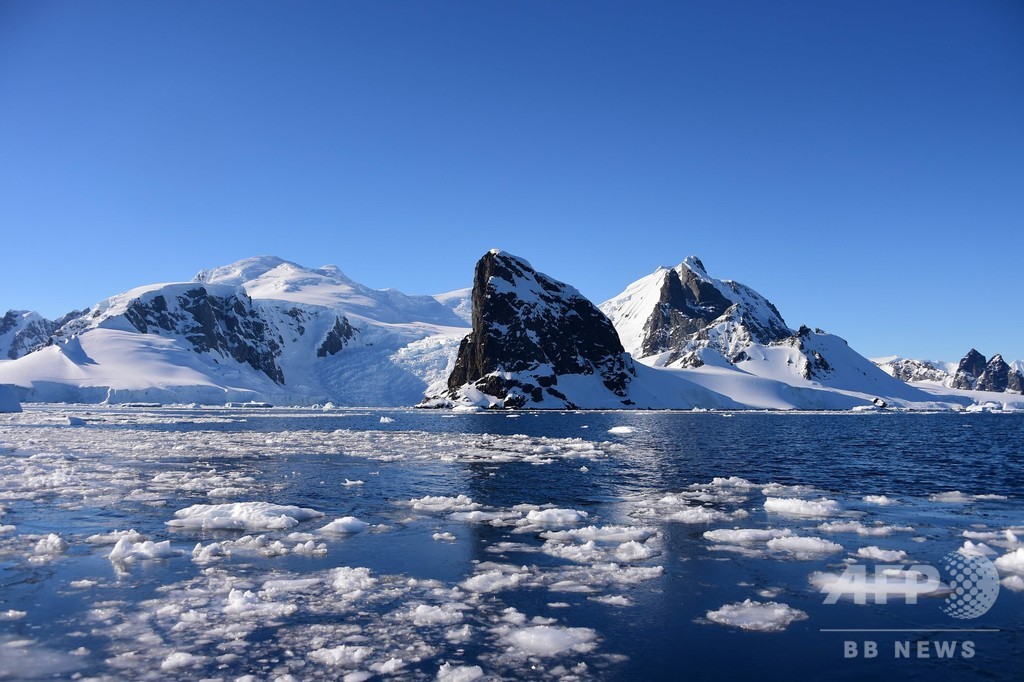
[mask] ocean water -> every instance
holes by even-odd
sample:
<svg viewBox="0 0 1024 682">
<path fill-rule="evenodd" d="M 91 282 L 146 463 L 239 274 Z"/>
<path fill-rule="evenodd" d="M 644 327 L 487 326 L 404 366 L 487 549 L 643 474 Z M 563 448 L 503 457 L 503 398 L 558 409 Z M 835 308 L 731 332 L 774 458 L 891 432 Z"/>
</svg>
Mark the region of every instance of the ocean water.
<svg viewBox="0 0 1024 682">
<path fill-rule="evenodd" d="M 592 412 L 582 413 L 453 413 L 415 410 L 210 409 L 34 406 L 0 421 L 0 679 L 298 679 L 758 679 L 1020 679 L 1024 596 L 1016 572 L 1024 569 L 1024 502 L 1024 416 L 1008 414 L 898 414 Z M 992 607 L 975 619 L 948 616 L 946 593 L 860 605 L 848 598 L 826 605 L 820 575 L 841 573 L 850 565 L 936 566 L 968 540 L 986 545 L 1003 581 Z M 211 528 L 217 509 L 192 506 L 237 504 L 235 521 L 248 529 Z M 343 525 L 355 533 L 320 531 L 330 521 L 350 517 Z M 114 531 L 137 531 L 115 551 Z M 207 511 L 190 526 L 180 510 Z M 877 656 L 864 657 L 866 641 L 875 645 Z M 248 502 L 281 505 L 256 511 Z M 722 528 L 764 532 L 717 534 Z"/>
</svg>

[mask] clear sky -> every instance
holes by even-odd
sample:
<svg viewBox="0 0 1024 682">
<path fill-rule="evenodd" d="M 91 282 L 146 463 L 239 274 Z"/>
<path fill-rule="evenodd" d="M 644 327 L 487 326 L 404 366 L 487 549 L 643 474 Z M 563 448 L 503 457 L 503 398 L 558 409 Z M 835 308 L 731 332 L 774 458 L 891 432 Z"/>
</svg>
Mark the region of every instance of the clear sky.
<svg viewBox="0 0 1024 682">
<path fill-rule="evenodd" d="M 189 280 L 199 269 L 269 253 L 312 266 L 332 263 L 367 285 L 428 294 L 469 286 L 474 261 L 492 246 L 510 250 L 600 302 L 656 268 L 698 253 L 712 274 L 748 283 L 774 301 L 792 327 L 805 323 L 842 335 L 861 353 L 957 359 L 969 348 L 1024 359 L 1021 262 L 1024 248 L 1024 6 L 1020 0 L 879 0 L 708 2 L 486 1 L 447 2 L 7 1 L 0 2 L 0 308 L 28 308 L 54 316 L 146 282 Z"/>
</svg>

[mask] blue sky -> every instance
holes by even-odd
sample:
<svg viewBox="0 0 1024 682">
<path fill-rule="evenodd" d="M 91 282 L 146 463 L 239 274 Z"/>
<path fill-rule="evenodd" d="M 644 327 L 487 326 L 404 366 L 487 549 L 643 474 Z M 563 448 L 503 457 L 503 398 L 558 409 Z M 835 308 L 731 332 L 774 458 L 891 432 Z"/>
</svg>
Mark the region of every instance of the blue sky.
<svg viewBox="0 0 1024 682">
<path fill-rule="evenodd" d="M 1020 313 L 1024 225 L 1024 4 L 1018 1 L 656 2 L 60 2 L 7 0 L 0 13 L 0 308 L 30 308 L 54 316 L 143 283 L 188 279 L 198 270 L 252 255 L 275 254 L 313 267 L 332 262 L 365 284 L 427 294 L 468 286 L 474 261 L 491 246 L 513 251 L 600 302 L 656 268 L 698 253 L 712 274 L 749 283 L 773 300 L 793 327 L 804 322 L 840 334 L 862 353 L 957 359 L 969 348 L 1024 359 L 1024 317 Z"/>
</svg>

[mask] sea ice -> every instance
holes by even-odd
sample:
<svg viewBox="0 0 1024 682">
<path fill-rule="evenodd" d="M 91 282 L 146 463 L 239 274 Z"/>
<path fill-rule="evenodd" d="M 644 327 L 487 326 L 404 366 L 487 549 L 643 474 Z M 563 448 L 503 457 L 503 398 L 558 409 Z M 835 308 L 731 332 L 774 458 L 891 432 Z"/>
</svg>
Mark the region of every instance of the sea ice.
<svg viewBox="0 0 1024 682">
<path fill-rule="evenodd" d="M 626 435 L 634 433 L 635 429 L 633 427 L 625 426 L 616 426 L 608 429 L 608 433 L 616 435 Z"/>
<path fill-rule="evenodd" d="M 824 517 L 830 516 L 838 512 L 840 508 L 837 501 L 823 497 L 817 500 L 807 500 L 796 498 L 784 498 L 768 497 L 764 503 L 765 511 L 791 516 Z"/>
<path fill-rule="evenodd" d="M 553 508 L 541 510 L 532 510 L 527 513 L 526 519 L 529 523 L 546 528 L 554 529 L 563 528 L 575 525 L 585 520 L 588 516 L 587 512 L 568 509 L 562 509 Z"/>
<path fill-rule="evenodd" d="M 475 502 L 463 493 L 455 497 L 441 496 L 426 496 L 419 498 L 409 500 L 407 504 L 417 511 L 423 511 L 433 513 L 437 513 L 449 511 L 469 511 L 478 509 L 482 506 Z"/>
<path fill-rule="evenodd" d="M 794 621 L 803 620 L 808 617 L 806 613 L 788 605 L 775 602 L 758 602 L 748 599 L 742 602 L 726 605 L 717 610 L 707 612 L 706 616 L 710 621 L 724 625 L 738 627 L 745 630 L 761 632 L 776 632 L 784 630 Z"/>
<path fill-rule="evenodd" d="M 999 570 L 1005 573 L 1011 573 L 1024 576 L 1024 548 L 1019 548 L 1015 550 L 997 558 L 994 563 Z"/>
<path fill-rule="evenodd" d="M 172 549 L 169 540 L 156 543 L 151 541 L 133 542 L 126 537 L 121 537 L 114 546 L 107 558 L 112 562 L 131 563 L 140 560 L 147 560 L 165 558 L 182 555 L 183 551 Z"/>
<path fill-rule="evenodd" d="M 824 555 L 843 551 L 843 547 L 839 544 L 828 541 L 821 538 L 804 536 L 789 536 L 772 539 L 766 543 L 769 550 L 776 551 L 783 551 L 802 559 L 813 558 Z"/>
<path fill-rule="evenodd" d="M 246 531 L 281 530 L 294 527 L 301 521 L 323 517 L 324 514 L 316 510 L 286 505 L 278 505 L 265 502 L 240 502 L 214 505 L 196 505 L 177 511 L 173 520 L 166 522 L 169 526 L 183 528 L 209 530 L 242 530 Z"/>
<path fill-rule="evenodd" d="M 437 682 L 474 682 L 484 676 L 484 670 L 479 666 L 456 666 L 447 661 L 440 666 L 437 675 Z"/>
<path fill-rule="evenodd" d="M 565 627 L 550 625 L 537 625 L 513 630 L 503 638 L 505 642 L 513 646 L 517 651 L 530 656 L 553 656 L 567 651 L 586 652 L 594 648 L 597 634 L 593 629 L 577 627 Z"/>
<path fill-rule="evenodd" d="M 341 534 L 354 534 L 362 532 L 369 528 L 370 524 L 352 516 L 347 516 L 335 520 L 325 525 L 318 530 L 322 533 Z"/>
<path fill-rule="evenodd" d="M 902 550 L 888 550 L 880 548 L 876 546 L 863 547 L 858 549 L 857 556 L 861 558 L 870 559 L 883 562 L 895 562 L 904 560 L 908 554 Z"/>
</svg>

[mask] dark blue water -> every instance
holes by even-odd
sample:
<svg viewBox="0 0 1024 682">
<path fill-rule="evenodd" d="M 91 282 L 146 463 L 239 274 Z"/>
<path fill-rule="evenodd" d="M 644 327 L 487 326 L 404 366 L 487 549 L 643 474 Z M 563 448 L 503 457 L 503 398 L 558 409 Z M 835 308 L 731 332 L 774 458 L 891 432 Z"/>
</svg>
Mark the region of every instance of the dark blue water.
<svg viewBox="0 0 1024 682">
<path fill-rule="evenodd" d="M 0 488 L 1 524 L 16 525 L 16 532 L 0 536 L 0 611 L 26 612 L 23 617 L 0 621 L 0 679 L 65 679 L 77 674 L 115 679 L 231 679 L 250 673 L 262 680 L 289 671 L 298 679 L 337 679 L 364 666 L 315 666 L 300 649 L 325 625 L 356 628 L 375 651 L 397 651 L 402 640 L 415 636 L 430 646 L 408 655 L 397 679 L 433 679 L 443 662 L 478 666 L 493 679 L 756 679 L 760 680 L 893 678 L 922 679 L 1020 679 L 1024 594 L 1003 588 L 993 608 L 980 619 L 959 622 L 942 612 L 942 598 L 916 604 L 827 604 L 807 579 L 816 570 L 839 570 L 860 546 L 905 550 L 914 563 L 934 563 L 963 543 L 962 530 L 994 531 L 1024 524 L 1023 416 L 978 414 L 780 414 L 578 413 L 468 414 L 450 418 L 439 412 L 369 411 L 343 413 L 214 411 L 234 421 L 212 424 L 200 420 L 212 412 L 165 409 L 133 422 L 131 410 L 75 410 L 90 420 L 87 433 L 57 426 L 51 410 L 32 410 L 0 427 L 0 464 L 9 477 Z M 660 555 L 633 564 L 664 567 L 658 578 L 618 585 L 599 584 L 592 593 L 553 591 L 545 576 L 577 564 L 536 551 L 544 540 L 535 532 L 454 520 L 445 513 L 414 513 L 405 502 L 426 495 L 468 495 L 486 511 L 547 504 L 589 513 L 587 524 L 655 527 Z M 235 640 L 217 633 L 206 639 L 155 614 L 192 589 L 194 598 L 222 575 L 257 585 L 268 578 L 322 577 L 338 566 L 366 567 L 382 579 L 375 599 L 354 609 L 332 609 L 322 593 L 294 595 L 295 613 L 267 618 Z M 194 545 L 239 538 L 240 532 L 177 530 L 165 526 L 175 511 L 196 503 L 259 500 L 318 509 L 327 515 L 284 532 L 308 532 L 336 517 L 351 515 L 386 529 L 328 540 L 326 556 L 234 556 L 209 564 L 195 564 L 189 555 Z M 472 625 L 473 636 L 450 642 L 441 627 L 394 625 L 408 602 L 443 604 L 443 594 L 474 574 L 479 561 L 527 567 L 536 584 L 460 599 L 471 607 L 460 624 Z M 459 456 L 473 434 L 615 442 L 597 459 L 556 458 L 548 463 L 469 461 Z M 806 560 L 715 551 L 704 531 L 732 527 L 783 528 L 843 544 L 843 552 Z M 743 508 L 750 516 L 709 523 L 684 523 L 642 513 L 652 500 L 730 475 L 757 484 L 736 501 L 708 505 L 727 514 Z M 509 608 L 565 627 L 594 629 L 593 648 L 550 656 L 509 654 L 500 615 Z M 100 466 L 113 462 L 115 470 L 82 475 L 101 490 L 68 492 L 58 481 L 21 495 L 12 486 L 33 452 L 55 453 Z M 706 621 L 707 612 L 747 599 L 785 603 L 808 614 L 779 632 L 753 632 Z M 105 558 L 111 547 L 85 543 L 87 536 L 129 527 L 183 551 L 182 556 L 118 568 Z M 771 483 L 814 488 L 803 497 L 835 499 L 843 511 L 827 519 L 786 518 L 764 512 L 761 486 Z M 239 496 L 213 501 L 201 490 L 152 488 L 154 475 L 181 471 L 241 473 L 251 478 Z M 914 528 L 882 538 L 817 531 L 818 523 L 854 519 Z M 957 642 L 953 658 L 894 658 L 895 642 Z M 28 561 L 35 538 L 56 531 L 71 544 L 66 553 L 43 563 Z M 344 437 L 319 437 L 337 430 L 386 432 L 380 462 Z M 126 489 L 157 491 L 151 499 L 105 498 L 101 481 L 133 476 Z M 186 651 L 205 658 L 193 664 L 160 671 L 166 651 Z M 847 641 L 875 643 L 880 654 L 873 659 L 843 657 Z M 952 491 L 1005 498 L 940 503 L 927 497 Z M 391 580 L 438 580 L 436 594 L 421 586 L 382 589 Z M 184 444 L 139 456 L 129 445 L 154 441 Z M 899 501 L 890 507 L 865 504 L 864 495 L 886 495 Z M 402 460 L 425 442 L 437 458 Z M 588 597 L 627 596 L 630 606 L 613 606 Z M 215 598 L 188 606 L 197 613 L 220 608 Z M 452 532 L 456 541 L 434 541 L 434 532 Z M 632 426 L 631 434 L 609 435 L 613 426 Z M 974 656 L 962 657 L 964 641 L 972 641 Z M 905 630 L 906 632 L 823 632 L 835 630 Z M 73 588 L 82 578 L 97 584 Z M 518 543 L 495 553 L 498 543 Z M 344 479 L 364 481 L 345 488 Z"/>
</svg>

